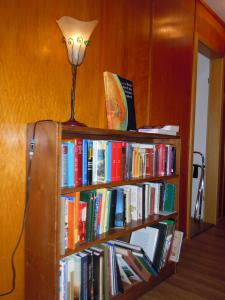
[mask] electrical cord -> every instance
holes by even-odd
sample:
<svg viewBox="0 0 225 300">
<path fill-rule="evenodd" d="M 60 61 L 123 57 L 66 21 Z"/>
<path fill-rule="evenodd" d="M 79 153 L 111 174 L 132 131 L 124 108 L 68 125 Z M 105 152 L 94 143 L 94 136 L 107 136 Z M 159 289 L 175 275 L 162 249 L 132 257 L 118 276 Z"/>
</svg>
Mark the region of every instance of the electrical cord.
<svg viewBox="0 0 225 300">
<path fill-rule="evenodd" d="M 11 256 L 12 279 L 12 286 L 10 290 L 4 293 L 0 293 L 0 297 L 5 296 L 10 294 L 15 290 L 16 286 L 16 271 L 14 259 L 17 250 L 20 244 L 26 224 L 27 220 L 27 215 L 29 206 L 30 198 L 30 180 L 31 178 L 32 160 L 35 148 L 35 146 L 36 140 L 35 142 L 36 134 L 36 128 L 39 123 L 48 121 L 53 122 L 52 120 L 39 120 L 34 123 L 34 126 L 32 135 L 32 139 L 29 145 L 29 159 L 27 172 L 26 185 L 25 206 L 23 216 L 23 220 L 21 229 L 14 249 Z"/>
</svg>

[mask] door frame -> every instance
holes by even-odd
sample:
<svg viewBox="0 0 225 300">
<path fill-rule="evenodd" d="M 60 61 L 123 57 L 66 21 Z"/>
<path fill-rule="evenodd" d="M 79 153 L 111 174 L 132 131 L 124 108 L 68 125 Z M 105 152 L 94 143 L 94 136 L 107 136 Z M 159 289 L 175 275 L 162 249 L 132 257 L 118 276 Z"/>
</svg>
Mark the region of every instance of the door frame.
<svg viewBox="0 0 225 300">
<path fill-rule="evenodd" d="M 210 69 L 209 94 L 208 121 L 206 151 L 207 163 L 205 175 L 205 221 L 213 224 L 217 223 L 219 196 L 219 191 L 221 188 L 220 176 L 221 170 L 220 164 L 221 160 L 221 142 L 222 138 L 221 134 L 222 122 L 223 100 L 223 80 L 224 61 L 223 57 L 217 55 L 200 41 L 197 32 L 194 39 L 193 69 L 192 76 L 191 112 L 190 118 L 189 143 L 188 168 L 188 195 L 186 228 L 187 238 L 190 238 L 190 224 L 191 212 L 192 190 L 192 181 L 194 141 L 195 119 L 196 97 L 197 70 L 198 56 L 199 52 L 210 59 Z M 212 149 L 211 145 L 215 145 L 215 148 Z M 209 201 L 214 198 L 216 201 Z"/>
</svg>

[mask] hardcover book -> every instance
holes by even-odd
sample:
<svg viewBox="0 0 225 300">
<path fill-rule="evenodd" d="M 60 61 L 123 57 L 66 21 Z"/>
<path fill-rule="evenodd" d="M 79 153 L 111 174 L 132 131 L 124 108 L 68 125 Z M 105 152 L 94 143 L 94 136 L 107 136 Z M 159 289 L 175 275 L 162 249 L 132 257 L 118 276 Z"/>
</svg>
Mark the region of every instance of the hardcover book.
<svg viewBox="0 0 225 300">
<path fill-rule="evenodd" d="M 133 87 L 132 81 L 131 81 L 111 72 L 103 72 L 104 80 L 105 91 L 106 103 L 106 108 L 108 124 L 108 128 L 112 129 L 123 130 L 136 130 L 136 122 L 134 102 Z"/>
</svg>

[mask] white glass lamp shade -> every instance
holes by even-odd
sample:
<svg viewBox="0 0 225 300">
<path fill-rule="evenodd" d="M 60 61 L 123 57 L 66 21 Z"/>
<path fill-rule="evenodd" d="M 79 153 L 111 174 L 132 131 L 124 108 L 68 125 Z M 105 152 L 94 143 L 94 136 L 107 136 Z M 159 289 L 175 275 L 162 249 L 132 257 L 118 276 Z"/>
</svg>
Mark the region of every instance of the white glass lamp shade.
<svg viewBox="0 0 225 300">
<path fill-rule="evenodd" d="M 66 45 L 67 47 L 69 60 L 72 65 L 79 65 L 82 63 L 87 45 L 90 37 L 94 29 L 98 22 L 97 20 L 89 21 L 88 22 L 84 21 L 80 21 L 71 17 L 66 16 L 62 16 L 59 20 L 56 21 L 62 32 L 65 39 Z"/>
</svg>

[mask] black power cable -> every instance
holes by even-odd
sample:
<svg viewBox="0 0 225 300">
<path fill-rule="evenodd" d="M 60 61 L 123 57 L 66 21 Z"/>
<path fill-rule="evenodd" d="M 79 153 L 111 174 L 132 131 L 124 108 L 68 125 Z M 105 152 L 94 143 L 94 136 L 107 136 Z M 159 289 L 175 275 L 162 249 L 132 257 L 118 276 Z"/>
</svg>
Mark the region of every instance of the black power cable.
<svg viewBox="0 0 225 300">
<path fill-rule="evenodd" d="M 0 293 L 0 297 L 5 296 L 10 294 L 15 290 L 16 286 L 16 271 L 14 259 L 17 250 L 20 244 L 26 224 L 27 220 L 27 215 L 29 206 L 30 198 L 30 182 L 31 176 L 32 160 L 35 148 L 35 147 L 36 128 L 39 123 L 48 121 L 53 122 L 52 120 L 41 120 L 36 122 L 35 121 L 32 135 L 32 139 L 29 145 L 29 159 L 27 172 L 26 185 L 25 206 L 23 216 L 23 220 L 22 225 L 17 242 L 11 256 L 12 279 L 12 286 L 10 290 L 4 293 Z"/>
</svg>

